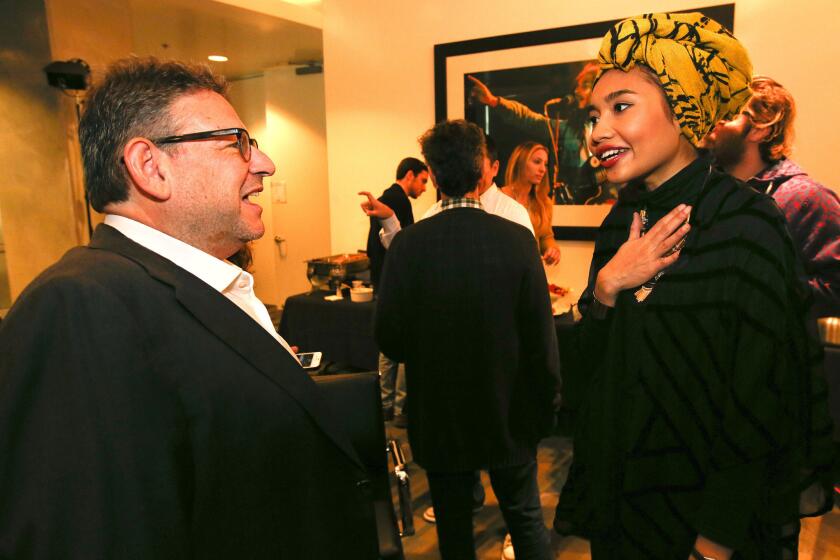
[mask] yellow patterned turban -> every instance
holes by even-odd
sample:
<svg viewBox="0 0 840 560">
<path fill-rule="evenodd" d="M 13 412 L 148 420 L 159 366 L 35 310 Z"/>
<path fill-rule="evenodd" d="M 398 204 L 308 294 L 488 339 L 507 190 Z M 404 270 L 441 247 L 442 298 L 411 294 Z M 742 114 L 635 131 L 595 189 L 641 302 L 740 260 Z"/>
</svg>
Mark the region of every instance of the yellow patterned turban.
<svg viewBox="0 0 840 560">
<path fill-rule="evenodd" d="M 681 14 L 649 14 L 625 20 L 613 27 L 604 37 L 599 54 L 601 69 L 598 77 L 610 68 L 628 71 L 638 64 L 646 65 L 656 74 L 683 133 L 692 144 L 697 145 L 711 128 L 720 120 L 735 117 L 750 96 L 749 84 L 752 76 L 752 66 L 746 51 L 739 41 L 721 25 L 700 13 Z"/>
</svg>

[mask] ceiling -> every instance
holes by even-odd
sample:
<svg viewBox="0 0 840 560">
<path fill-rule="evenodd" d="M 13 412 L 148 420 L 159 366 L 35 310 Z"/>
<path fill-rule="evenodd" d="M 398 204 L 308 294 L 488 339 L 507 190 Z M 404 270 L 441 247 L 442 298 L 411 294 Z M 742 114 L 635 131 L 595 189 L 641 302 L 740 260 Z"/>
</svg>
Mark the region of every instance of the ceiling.
<svg viewBox="0 0 840 560">
<path fill-rule="evenodd" d="M 323 59 L 322 34 L 320 29 L 272 16 L 209 0 L 129 0 L 133 32 L 133 43 L 137 55 L 148 55 L 207 63 L 216 71 L 231 79 L 256 74 L 267 68 L 296 63 Z M 228 62 L 220 63 L 208 62 L 207 55 L 220 54 L 229 57 Z"/>
</svg>

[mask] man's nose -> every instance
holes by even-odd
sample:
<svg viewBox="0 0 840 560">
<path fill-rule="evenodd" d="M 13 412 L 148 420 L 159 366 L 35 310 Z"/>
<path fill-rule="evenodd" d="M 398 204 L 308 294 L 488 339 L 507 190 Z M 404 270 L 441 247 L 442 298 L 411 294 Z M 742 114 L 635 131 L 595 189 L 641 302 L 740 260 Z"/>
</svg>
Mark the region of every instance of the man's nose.
<svg viewBox="0 0 840 560">
<path fill-rule="evenodd" d="M 252 148 L 249 172 L 255 175 L 266 176 L 271 176 L 275 173 L 276 168 L 270 157 L 258 148 Z"/>
</svg>

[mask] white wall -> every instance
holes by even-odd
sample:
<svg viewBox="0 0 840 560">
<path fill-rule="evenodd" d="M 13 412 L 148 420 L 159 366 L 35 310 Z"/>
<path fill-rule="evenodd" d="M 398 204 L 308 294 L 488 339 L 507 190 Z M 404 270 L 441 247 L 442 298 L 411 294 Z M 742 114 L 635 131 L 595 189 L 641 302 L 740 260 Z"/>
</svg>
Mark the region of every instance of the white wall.
<svg viewBox="0 0 840 560">
<path fill-rule="evenodd" d="M 502 0 L 423 1 L 324 0 L 324 39 L 331 223 L 333 252 L 342 252 L 362 247 L 369 224 L 358 208 L 359 197 L 355 193 L 362 188 L 380 191 L 391 182 L 394 164 L 405 155 L 418 155 L 417 137 L 434 123 L 433 50 L 434 44 L 627 17 L 644 12 L 678 10 L 723 3 L 719 0 L 653 0 L 647 1 L 603 0 L 599 2 L 531 0 L 523 8 Z M 840 123 L 840 105 L 832 101 L 838 82 L 835 69 L 837 48 L 827 48 L 840 33 L 840 5 L 831 0 L 813 0 L 797 3 L 780 0 L 736 0 L 735 32 L 751 52 L 756 72 L 769 74 L 791 89 L 799 104 L 797 158 L 818 180 L 840 188 L 840 168 L 832 165 L 834 145 L 823 133 L 831 123 Z M 591 243 L 560 243 L 563 254 L 560 270 L 552 271 L 555 281 L 579 290 L 585 282 L 591 251 Z M 415 215 L 433 202 L 433 188 L 415 203 Z"/>
<path fill-rule="evenodd" d="M 305 260 L 330 254 L 330 228 L 326 157 L 326 127 L 324 115 L 324 87 L 323 74 L 297 76 L 292 67 L 281 67 L 265 71 L 264 76 L 233 82 L 230 99 L 246 126 L 258 140 L 261 148 L 276 164 L 276 175 L 264 180 L 264 191 L 257 201 L 263 208 L 263 221 L 266 226 L 265 236 L 253 244 L 255 289 L 262 301 L 280 306 L 288 296 L 308 290 Z M 272 195 L 281 196 L 284 189 L 286 202 L 281 202 Z M 281 245 L 274 240 L 278 237 L 285 240 Z"/>
<path fill-rule="evenodd" d="M 127 22 L 124 12 L 102 0 L 91 0 L 83 6 L 69 0 L 48 0 L 36 2 L 4 2 L 0 22 L 0 169 L 0 211 L 3 215 L 3 235 L 11 301 L 42 271 L 61 257 L 66 251 L 84 240 L 84 206 L 79 191 L 74 192 L 71 175 L 80 171 L 77 157 L 69 157 L 69 150 L 76 149 L 74 101 L 57 89 L 48 86 L 42 68 L 51 61 L 79 57 L 89 62 L 96 72 L 105 52 L 122 52 Z M 68 11 L 87 23 L 85 28 L 89 36 L 79 32 L 68 18 Z"/>
<path fill-rule="evenodd" d="M 256 199 L 258 204 L 263 207 L 262 219 L 266 226 L 266 234 L 251 245 L 254 261 L 251 269 L 255 278 L 255 293 L 265 303 L 277 304 L 278 290 L 275 271 L 276 267 L 272 228 L 273 206 L 270 202 L 270 179 L 265 179 L 264 184 L 264 192 Z M 267 150 L 266 109 L 265 79 L 260 76 L 231 82 L 229 92 L 230 100 L 252 137 L 257 139 L 262 149 Z"/>
<path fill-rule="evenodd" d="M 271 133 L 266 144 L 278 170 L 271 181 L 273 189 L 280 189 L 280 182 L 285 182 L 286 203 L 273 203 L 273 234 L 286 240 L 281 255 L 279 246 L 276 270 L 280 301 L 293 294 L 308 290 L 310 285 L 306 277 L 305 260 L 329 255 L 331 226 L 327 181 L 327 148 L 324 91 L 324 74 L 296 75 L 292 67 L 285 67 L 265 72 L 267 128 Z"/>
</svg>

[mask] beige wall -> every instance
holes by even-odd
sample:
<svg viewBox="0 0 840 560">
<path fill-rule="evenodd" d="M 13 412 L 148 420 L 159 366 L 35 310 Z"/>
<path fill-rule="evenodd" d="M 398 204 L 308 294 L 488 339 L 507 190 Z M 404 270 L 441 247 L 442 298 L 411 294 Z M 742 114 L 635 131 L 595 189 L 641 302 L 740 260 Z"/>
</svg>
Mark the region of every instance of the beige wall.
<svg viewBox="0 0 840 560">
<path fill-rule="evenodd" d="M 363 245 L 369 222 L 359 211 L 357 191 L 363 187 L 380 191 L 390 183 L 394 165 L 401 157 L 418 153 L 416 137 L 434 123 L 433 46 L 440 43 L 591 22 L 635 15 L 644 12 L 684 9 L 727 2 L 673 0 L 580 2 L 549 0 L 531 0 L 525 8 L 516 8 L 507 0 L 466 0 L 456 3 L 440 0 L 420 2 L 397 0 L 384 4 L 376 0 L 324 0 L 324 41 L 326 73 L 326 95 L 332 242 L 333 252 L 353 250 Z M 834 69 L 837 49 L 816 47 L 821 41 L 828 44 L 840 34 L 840 5 L 830 0 L 814 0 L 798 3 L 775 0 L 736 0 L 735 32 L 752 54 L 756 72 L 769 74 L 791 89 L 799 102 L 798 139 L 795 157 L 821 182 L 840 188 L 840 168 L 833 164 L 834 143 L 825 139 L 824 129 L 840 120 L 840 106 L 832 100 L 839 83 Z M 560 269 L 550 271 L 553 280 L 579 291 L 584 286 L 591 253 L 591 243 L 560 243 L 563 254 Z M 432 188 L 415 205 L 415 215 L 434 201 Z"/>
<path fill-rule="evenodd" d="M 310 286 L 306 276 L 306 260 L 331 254 L 330 235 L 331 230 L 327 168 L 327 147 L 324 94 L 324 74 L 296 75 L 293 67 L 282 67 L 265 72 L 267 126 L 270 134 L 266 141 L 271 156 L 278 169 L 269 182 L 272 195 L 285 189 L 286 203 L 273 202 L 272 226 L 274 235 L 286 240 L 280 245 L 276 245 L 276 274 L 278 285 L 278 301 L 282 302 L 290 295 L 308 290 Z M 266 241 L 273 242 L 273 237 Z"/>
<path fill-rule="evenodd" d="M 266 225 L 266 235 L 254 244 L 254 270 L 257 294 L 264 302 L 279 305 L 290 295 L 308 290 L 305 260 L 330 255 L 330 232 L 326 156 L 326 127 L 324 113 L 324 87 L 323 74 L 297 76 L 292 67 L 281 67 L 266 71 L 262 77 L 235 82 L 232 89 L 233 103 L 249 130 L 254 130 L 261 147 L 273 160 L 277 169 L 274 176 L 264 181 L 265 190 L 258 200 L 263 209 L 263 220 Z M 280 200 L 285 190 L 285 203 Z M 278 244 L 276 237 L 284 240 Z"/>
<path fill-rule="evenodd" d="M 11 297 L 15 298 L 34 277 L 79 241 L 68 169 L 67 134 L 61 115 L 72 116 L 73 102 L 56 89 L 49 87 L 42 68 L 52 60 L 45 2 L 37 1 L 8 3 L 11 13 L 4 13 L 0 25 L 0 35 L 2 39 L 0 85 L 0 167 L 3 171 L 0 188 L 0 211 L 3 217 L 4 237 Z"/>
<path fill-rule="evenodd" d="M 95 76 L 101 75 L 108 63 L 116 58 L 126 56 L 132 52 L 131 11 L 128 2 L 109 0 L 46 0 L 52 54 L 53 60 L 63 60 L 80 57 L 90 65 Z"/>
<path fill-rule="evenodd" d="M 98 80 L 113 60 L 133 53 L 131 10 L 128 2 L 109 0 L 46 0 L 52 60 L 82 59 L 91 66 L 91 80 Z M 78 124 L 75 108 L 68 102 L 66 97 L 62 97 L 62 108 L 58 120 L 62 126 L 65 138 L 65 153 L 67 157 L 67 174 L 70 185 L 72 218 L 77 243 L 87 243 L 89 239 L 87 220 L 89 210 L 91 227 L 95 228 L 105 216 L 85 207 L 84 180 L 78 135 Z"/>
<path fill-rule="evenodd" d="M 52 60 L 85 59 L 97 73 L 115 56 L 127 54 L 131 51 L 128 13 L 120 3 L 103 0 L 80 2 L 73 0 L 37 0 L 32 2 L 10 2 L 12 13 L 4 13 L 0 27 L 4 43 L 0 81 L 0 167 L 4 170 L 0 198 L 11 298 L 15 298 L 33 278 L 70 248 L 86 240 L 80 164 L 77 153 L 75 102 L 58 90 L 48 86 L 42 68 Z"/>
</svg>

